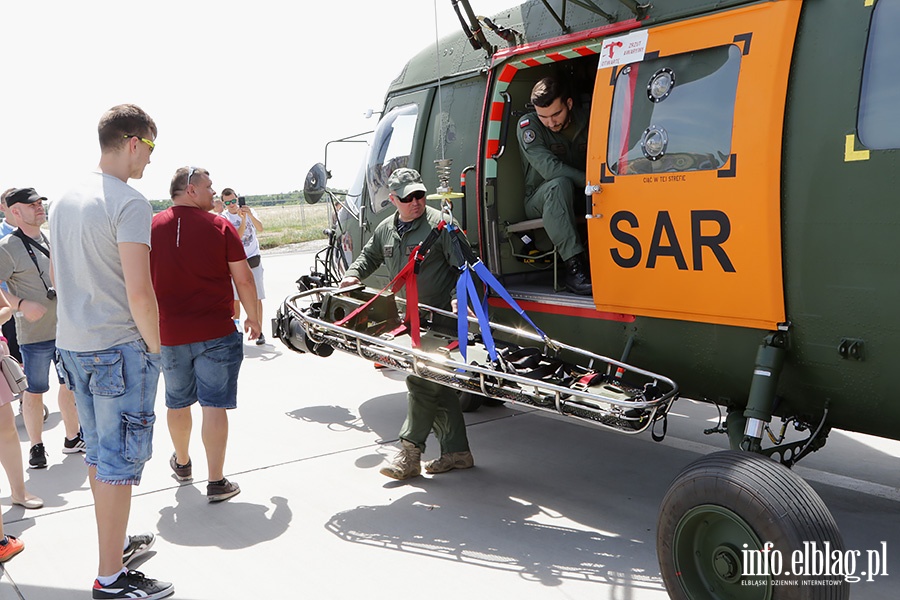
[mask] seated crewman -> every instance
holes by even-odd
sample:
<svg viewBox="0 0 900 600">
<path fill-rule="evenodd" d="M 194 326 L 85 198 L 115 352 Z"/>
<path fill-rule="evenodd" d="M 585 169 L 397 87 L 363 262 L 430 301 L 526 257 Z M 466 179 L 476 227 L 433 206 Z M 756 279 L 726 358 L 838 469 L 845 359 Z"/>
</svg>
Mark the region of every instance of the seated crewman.
<svg viewBox="0 0 900 600">
<path fill-rule="evenodd" d="M 576 294 L 592 295 L 592 288 L 583 244 L 576 230 L 573 203 L 576 188 L 584 187 L 588 130 L 588 117 L 583 111 L 573 108 L 572 96 L 552 76 L 541 79 L 533 88 L 530 99 L 536 109 L 519 120 L 517 135 L 522 157 L 525 187 L 525 212 L 528 219 L 543 218 L 544 228 L 565 263 L 565 288 Z"/>
</svg>

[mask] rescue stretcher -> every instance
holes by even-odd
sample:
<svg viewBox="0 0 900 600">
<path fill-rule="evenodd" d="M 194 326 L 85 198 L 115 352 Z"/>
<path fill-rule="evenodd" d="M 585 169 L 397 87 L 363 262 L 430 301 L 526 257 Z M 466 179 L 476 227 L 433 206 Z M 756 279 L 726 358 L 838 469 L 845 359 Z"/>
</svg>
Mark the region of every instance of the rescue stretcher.
<svg viewBox="0 0 900 600">
<path fill-rule="evenodd" d="M 293 350 L 326 356 L 337 350 L 462 391 L 505 402 L 511 402 L 584 420 L 600 426 L 632 434 L 650 430 L 657 441 L 665 435 L 667 411 L 678 396 L 678 385 L 665 376 L 553 340 L 543 334 L 492 322 L 486 329 L 479 318 L 470 316 L 461 319 L 454 313 L 418 303 L 416 335 L 411 334 L 412 322 L 406 319 L 407 302 L 391 292 L 377 291 L 358 285 L 344 288 L 324 287 L 300 292 L 287 297 L 273 322 L 273 334 Z"/>
</svg>

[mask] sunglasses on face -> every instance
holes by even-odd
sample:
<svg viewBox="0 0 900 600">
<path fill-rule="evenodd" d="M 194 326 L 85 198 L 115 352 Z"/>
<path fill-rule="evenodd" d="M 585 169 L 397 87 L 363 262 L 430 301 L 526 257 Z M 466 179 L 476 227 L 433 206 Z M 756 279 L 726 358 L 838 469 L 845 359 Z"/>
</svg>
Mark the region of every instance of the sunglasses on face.
<svg viewBox="0 0 900 600">
<path fill-rule="evenodd" d="M 405 197 L 399 198 L 398 196 L 399 202 L 406 204 L 412 202 L 413 200 L 417 200 L 421 201 L 425 198 L 426 194 L 424 191 L 419 190 L 411 193 Z"/>
<path fill-rule="evenodd" d="M 234 198 L 234 199 L 227 201 L 223 201 L 223 204 L 226 206 L 230 205 L 235 204 L 238 202 L 237 198 Z"/>
<path fill-rule="evenodd" d="M 155 143 L 151 140 L 135 135 L 131 134 L 124 135 L 124 139 L 129 139 L 133 137 L 137 137 L 141 141 L 149 146 L 149 153 L 152 154 L 155 148 Z"/>
</svg>

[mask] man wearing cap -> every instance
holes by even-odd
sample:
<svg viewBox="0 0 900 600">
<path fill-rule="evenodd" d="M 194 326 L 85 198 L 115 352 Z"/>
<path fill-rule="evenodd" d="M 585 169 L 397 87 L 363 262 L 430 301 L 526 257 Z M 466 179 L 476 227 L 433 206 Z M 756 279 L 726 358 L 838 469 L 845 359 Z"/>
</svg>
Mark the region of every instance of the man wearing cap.
<svg viewBox="0 0 900 600">
<path fill-rule="evenodd" d="M 240 493 L 238 483 L 226 479 L 223 472 L 228 434 L 228 410 L 236 408 L 238 376 L 243 357 L 242 335 L 233 326 L 232 281 L 246 310 L 245 329 L 253 340 L 260 335 L 255 284 L 240 238 L 231 223 L 212 214 L 214 191 L 208 170 L 183 166 L 174 173 L 169 190 L 174 205 L 153 217 L 151 239 L 151 273 L 159 305 L 163 366 L 166 388 L 167 422 L 175 450 L 168 463 L 179 481 L 192 480 L 192 463 L 189 452 L 192 423 L 191 406 L 199 402 L 202 413 L 202 439 L 206 452 L 208 472 L 207 500 L 218 503 Z"/>
<path fill-rule="evenodd" d="M 524 171 L 526 216 L 530 219 L 542 218 L 548 236 L 557 248 L 565 266 L 565 286 L 570 292 L 581 295 L 591 295 L 592 289 L 584 247 L 575 226 L 574 200 L 576 188 L 584 187 L 587 149 L 588 117 L 581 111 L 573 109 L 574 100 L 555 78 L 547 77 L 539 81 L 533 88 L 530 99 L 535 110 L 519 120 L 517 133 Z"/>
<path fill-rule="evenodd" d="M 400 433 L 401 449 L 392 463 L 379 472 L 400 481 L 421 474 L 421 457 L 429 433 L 433 430 L 440 444 L 441 456 L 424 464 L 425 472 L 432 474 L 473 467 L 474 462 L 468 443 L 464 420 L 456 392 L 449 388 L 410 374 L 406 380 L 408 391 L 408 414 Z M 384 263 L 391 277 L 395 277 L 407 263 L 411 253 L 442 220 L 441 212 L 425 205 L 426 189 L 418 172 L 408 168 L 398 168 L 389 176 L 388 183 L 390 201 L 396 206 L 397 212 L 380 223 L 358 257 L 348 269 L 341 283 L 342 287 L 358 284 Z M 417 280 L 420 302 L 438 308 L 456 310 L 455 288 L 461 261 L 453 252 L 450 235 L 445 228 L 421 264 Z"/>
<path fill-rule="evenodd" d="M 6 296 L 10 306 L 14 308 L 17 333 L 28 387 L 23 394 L 23 420 L 31 443 L 29 463 L 32 468 L 45 468 L 48 464 L 42 439 L 43 413 L 43 394 L 49 390 L 49 376 L 51 363 L 56 364 L 56 341 L 57 309 L 56 292 L 50 279 L 49 243 L 40 228 L 47 221 L 43 203 L 47 199 L 31 188 L 13 189 L 6 197 L 6 203 L 18 226 L 14 232 L 0 240 L 0 279 L 8 284 Z M 84 443 L 79 432 L 79 422 L 73 393 L 59 380 L 58 403 L 66 434 L 62 451 L 67 454 L 84 452 Z"/>
</svg>

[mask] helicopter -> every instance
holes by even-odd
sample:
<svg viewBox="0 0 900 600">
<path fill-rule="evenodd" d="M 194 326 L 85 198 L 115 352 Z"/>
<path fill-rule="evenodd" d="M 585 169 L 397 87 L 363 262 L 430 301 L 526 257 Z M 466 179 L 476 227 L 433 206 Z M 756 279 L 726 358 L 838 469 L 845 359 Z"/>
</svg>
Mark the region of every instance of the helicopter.
<svg viewBox="0 0 900 600">
<path fill-rule="evenodd" d="M 728 435 L 730 450 L 702 457 L 675 478 L 660 506 L 656 544 L 662 577 L 670 597 L 686 599 L 748 597 L 771 598 L 847 598 L 850 585 L 838 575 L 830 585 L 782 586 L 792 576 L 765 568 L 747 573 L 747 556 L 764 558 L 773 547 L 787 556 L 811 543 L 843 552 L 842 536 L 823 501 L 789 466 L 824 447 L 833 428 L 900 440 L 900 410 L 890 373 L 900 356 L 898 254 L 892 243 L 900 211 L 891 194 L 899 165 L 900 121 L 891 117 L 899 94 L 900 0 L 671 0 L 651 4 L 633 0 L 530 0 L 489 18 L 476 15 L 469 0 L 452 0 L 461 28 L 413 57 L 390 85 L 365 163 L 335 217 L 316 302 L 312 316 L 289 297 L 274 323 L 275 336 L 295 350 L 326 356 L 337 348 L 421 374 L 422 364 L 465 392 L 503 401 L 526 403 L 629 433 L 664 435 L 665 413 L 678 396 L 704 400 L 727 412 L 717 430 Z M 525 374 L 492 370 L 490 351 L 447 365 L 445 346 L 438 357 L 396 345 L 371 324 L 396 322 L 401 311 L 377 293 L 335 289 L 343 268 L 359 252 L 378 222 L 392 214 L 385 180 L 396 167 L 415 167 L 459 226 L 458 234 L 529 320 L 495 292 L 485 297 L 498 339 L 516 339 L 508 355 L 530 344 L 600 377 L 596 385 L 573 386 L 558 379 L 536 384 Z M 593 295 L 572 295 L 559 286 L 559 255 L 539 221 L 525 218 L 522 161 L 514 130 L 529 111 L 531 88 L 547 75 L 568 81 L 573 101 L 590 113 L 584 203 L 576 196 L 576 212 L 583 212 Z M 326 191 L 327 170 L 320 163 L 307 176 L 307 198 L 317 201 Z M 354 330 L 345 317 L 364 303 L 378 314 Z M 432 310 L 423 327 L 440 331 L 453 316 Z M 378 290 L 390 279 L 382 270 L 365 283 Z M 539 334 L 521 333 L 533 323 Z"/>
</svg>

